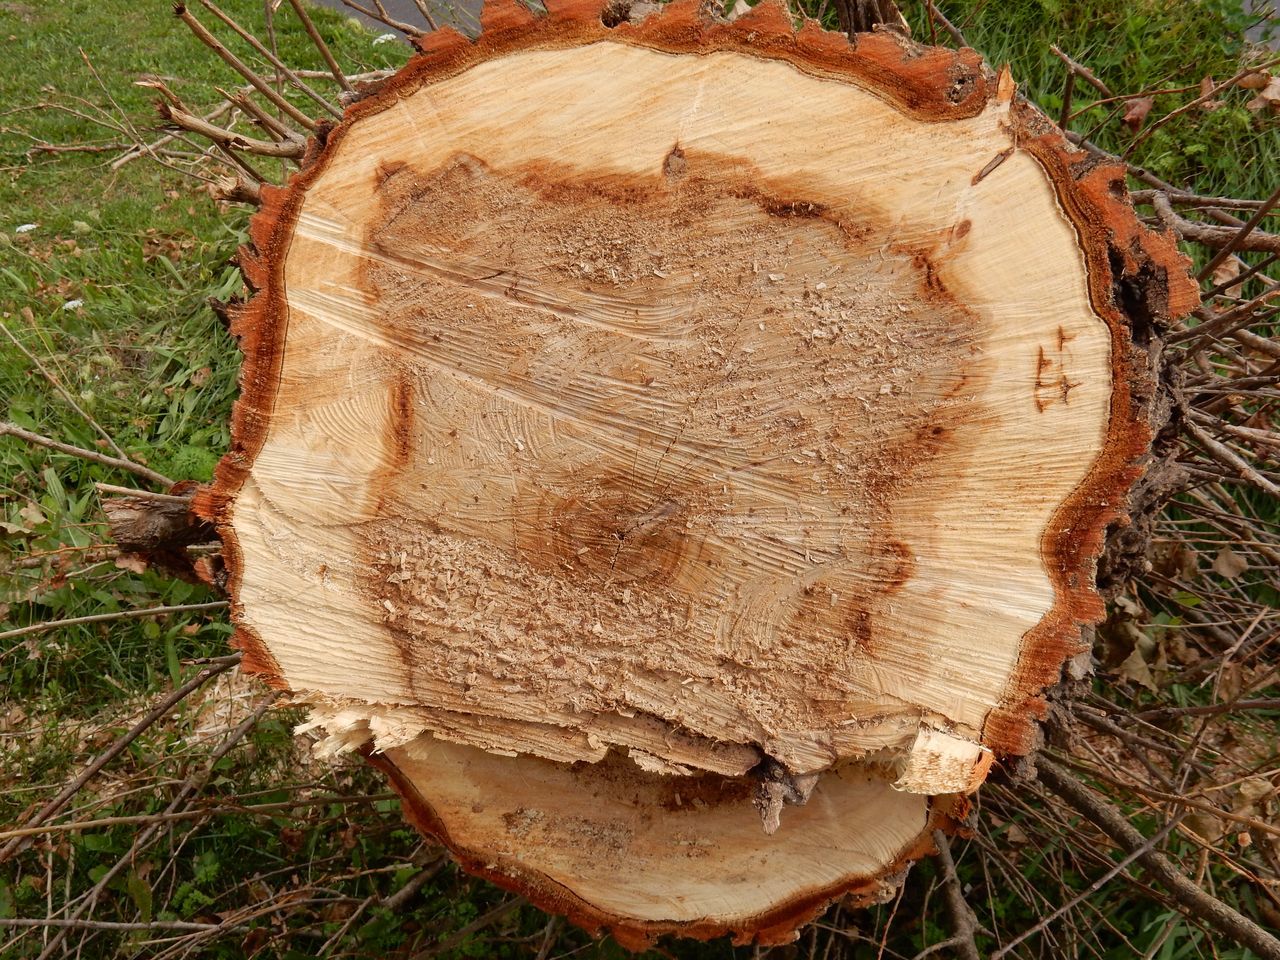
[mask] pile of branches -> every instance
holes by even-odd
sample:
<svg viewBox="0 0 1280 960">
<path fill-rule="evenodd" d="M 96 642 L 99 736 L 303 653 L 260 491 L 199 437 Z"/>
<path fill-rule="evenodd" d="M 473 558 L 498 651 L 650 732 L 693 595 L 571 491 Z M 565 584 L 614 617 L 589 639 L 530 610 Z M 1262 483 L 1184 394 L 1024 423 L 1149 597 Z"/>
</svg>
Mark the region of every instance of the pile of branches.
<svg viewBox="0 0 1280 960">
<path fill-rule="evenodd" d="M 1203 303 L 1185 323 L 1170 329 L 1134 329 L 1159 360 L 1163 425 L 1154 443 L 1151 468 L 1132 496 L 1133 523 L 1112 530 L 1098 577 L 1111 613 L 1096 630 L 1094 653 L 1056 693 L 1043 748 L 1033 760 L 1002 770 L 980 794 L 970 836 L 951 845 L 939 834 L 937 856 L 899 896 L 913 902 L 900 916 L 929 916 L 930 903 L 943 903 L 941 933 L 919 956 L 949 951 L 961 957 L 1097 955 L 1097 930 L 1125 937 L 1094 897 L 1107 886 L 1125 885 L 1170 911 L 1157 947 L 1187 918 L 1213 944 L 1239 943 L 1259 957 L 1280 960 L 1280 942 L 1266 929 L 1280 927 L 1280 847 L 1274 767 L 1280 627 L 1274 584 L 1280 581 L 1280 278 L 1280 233 L 1272 232 L 1280 188 L 1267 197 L 1207 197 L 1167 182 L 1132 162 L 1134 148 L 1181 113 L 1212 103 L 1236 88 L 1260 89 L 1280 60 L 1259 60 L 1164 116 L 1151 116 L 1152 91 L 1112 91 L 1088 66 L 1054 47 L 1064 71 L 1060 124 L 1071 142 L 1100 160 L 1128 167 L 1131 198 L 1151 227 L 1175 234 L 1194 263 Z M 176 16 L 244 81 L 211 110 L 194 110 L 159 78 L 147 78 L 168 132 L 158 139 L 131 135 L 114 164 L 143 156 L 201 178 L 219 201 L 256 205 L 264 184 L 279 183 L 302 161 L 311 139 L 385 73 L 347 74 L 299 0 L 287 0 L 297 28 L 310 36 L 327 70 L 297 70 L 210 0 L 175 7 Z M 218 759 L 242 741 L 276 699 L 265 692 L 170 789 L 171 803 L 160 813 L 101 821 L 77 812 L 75 797 L 180 702 L 234 668 L 239 654 L 208 661 L 14 827 L 0 831 L 0 862 L 18 863 L 38 840 L 130 822 L 138 831 L 131 848 L 89 888 L 50 899 L 47 917 L 0 918 L 19 938 L 40 937 L 40 960 L 74 950 L 75 938 L 148 930 L 159 956 L 184 956 L 224 937 L 242 942 L 264 917 L 277 939 L 306 926 L 315 904 L 304 897 L 283 898 L 195 922 L 99 920 L 94 914 L 108 885 L 177 822 L 194 829 L 219 817 L 221 807 L 197 802 Z M 184 487 L 115 452 L 84 450 L 2 423 L 0 434 L 118 468 L 141 486 L 101 490 L 115 521 L 136 498 L 186 505 Z M 804 934 L 810 956 L 857 955 L 865 939 L 887 954 L 900 903 L 888 904 L 869 924 L 839 907 Z M 559 956 L 565 942 L 557 922 L 516 937 L 519 902 L 503 898 L 465 927 L 465 935 L 526 944 L 530 956 Z M 370 906 L 402 907 L 445 866 L 441 851 L 423 846 L 412 855 L 410 877 L 396 890 L 356 903 L 341 934 Z M 1105 150 L 1073 125 L 1099 104 L 1139 130 L 1124 157 Z M 814 13 L 854 28 L 904 29 L 892 3 L 824 2 Z M 422 21 L 409 24 L 390 15 L 381 0 L 343 2 L 411 41 L 440 26 L 424 0 L 415 0 Z M 1016 899 L 1036 921 L 1015 926 L 991 904 L 994 889 Z M 924 0 L 931 34 L 965 46 L 962 31 Z M 4 642 L 67 625 L 55 620 L 0 632 Z M 196 607 L 143 609 L 102 618 L 218 609 L 218 601 Z M 322 801 L 366 805 L 383 795 L 325 796 Z M 208 529 L 190 531 L 195 551 L 214 549 Z M 1060 889 L 1026 879 L 1033 862 L 1039 875 L 1061 878 Z M 619 18 L 644 15 L 646 3 L 614 9 Z M 118 551 L 132 546 L 117 523 Z"/>
</svg>

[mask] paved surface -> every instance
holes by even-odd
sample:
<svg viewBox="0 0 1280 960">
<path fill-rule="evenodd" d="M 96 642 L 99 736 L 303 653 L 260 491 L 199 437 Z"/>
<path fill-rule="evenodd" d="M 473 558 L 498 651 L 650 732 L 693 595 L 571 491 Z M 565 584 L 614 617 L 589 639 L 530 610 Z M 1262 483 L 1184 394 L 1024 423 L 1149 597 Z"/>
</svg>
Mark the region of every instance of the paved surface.
<svg viewBox="0 0 1280 960">
<path fill-rule="evenodd" d="M 482 0 L 423 0 L 439 25 L 448 24 L 467 33 L 474 33 L 478 28 L 478 18 Z M 414 0 L 383 0 L 383 5 L 391 18 L 421 28 L 427 27 Z M 340 11 L 360 21 L 380 33 L 393 32 L 387 26 L 352 9 L 339 0 L 313 0 L 321 5 Z M 355 0 L 362 6 L 375 10 L 372 0 Z"/>
</svg>

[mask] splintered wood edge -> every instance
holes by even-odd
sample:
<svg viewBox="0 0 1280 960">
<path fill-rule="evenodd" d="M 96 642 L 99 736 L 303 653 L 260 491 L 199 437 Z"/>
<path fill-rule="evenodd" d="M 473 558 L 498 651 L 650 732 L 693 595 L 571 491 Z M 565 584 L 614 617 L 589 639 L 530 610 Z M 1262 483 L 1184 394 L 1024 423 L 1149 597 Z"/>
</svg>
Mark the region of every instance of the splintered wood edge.
<svg viewBox="0 0 1280 960">
<path fill-rule="evenodd" d="M 994 81 L 975 51 L 921 48 L 890 34 L 860 35 L 854 44 L 809 22 L 796 33 L 784 9 L 767 0 L 733 23 L 708 23 L 695 0 L 679 0 L 637 25 L 604 26 L 600 0 L 549 0 L 547 16 L 537 17 L 510 0 L 485 3 L 482 35 L 474 42 L 447 28 L 421 38 L 419 57 L 348 109 L 340 125 L 323 127 L 309 143 L 302 170 L 282 189 L 263 185 L 261 210 L 250 221 L 250 241 L 238 258 L 254 299 L 233 311 L 231 329 L 245 355 L 231 423 L 231 450 L 219 463 L 213 484 L 197 493 L 193 509 L 216 526 L 223 542 L 223 570 L 205 572 L 228 587 L 236 629 L 232 644 L 244 652 L 242 668 L 286 689 L 281 669 L 261 637 L 242 620 L 238 597 L 244 558 L 230 523 L 232 506 L 267 436 L 283 357 L 288 322 L 283 283 L 283 266 L 303 199 L 354 124 L 423 86 L 503 55 L 531 49 L 553 49 L 606 40 L 672 53 L 736 52 L 788 63 L 810 75 L 853 82 L 917 119 L 941 123 L 978 115 L 991 101 L 1015 96 L 1007 74 Z M 982 742 L 999 756 L 1025 755 L 1034 748 L 1037 725 L 1047 706 L 1042 692 L 1059 680 L 1063 662 L 1081 651 L 1080 625 L 1101 620 L 1104 608 L 1094 586 L 1095 565 L 1109 525 L 1127 522 L 1126 491 L 1140 474 L 1151 436 L 1147 415 L 1155 392 L 1150 342 L 1162 326 L 1194 309 L 1199 295 L 1173 238 L 1142 227 L 1127 200 L 1124 168 L 1076 151 L 1038 110 L 1018 101 L 1009 113 L 1018 145 L 1044 167 L 1086 257 L 1090 301 L 1111 332 L 1112 393 L 1106 438 L 1088 476 L 1056 511 L 1043 536 L 1043 554 L 1055 597 L 1053 608 L 1024 639 L 1014 675 L 982 726 Z M 478 854 L 455 848 L 423 798 L 389 760 L 366 752 L 370 762 L 386 772 L 404 797 L 411 822 L 450 846 L 470 871 L 481 874 L 588 928 L 610 927 L 624 942 L 642 943 L 668 932 L 707 939 L 734 931 L 711 924 L 637 924 L 608 917 L 545 877 L 493 871 Z M 768 940 L 783 938 L 841 894 L 857 890 L 864 880 L 855 878 L 755 919 L 749 934 Z M 956 800 L 936 797 L 921 841 L 882 877 L 929 852 L 929 830 L 957 828 Z M 943 90 L 937 77 L 952 81 Z"/>
<path fill-rule="evenodd" d="M 820 915 L 834 902 L 843 898 L 853 906 L 883 902 L 887 882 L 891 891 L 912 863 L 937 851 L 931 836 L 936 829 L 952 835 L 962 831 L 971 806 L 966 796 L 956 794 L 930 798 L 926 827 L 906 849 L 872 876 L 852 875 L 779 904 L 758 916 L 727 921 L 646 921 L 619 917 L 604 911 L 541 872 L 528 869 L 508 858 L 497 858 L 484 850 L 471 850 L 456 841 L 416 785 L 389 758 L 366 745 L 359 749 L 367 762 L 386 775 L 403 802 L 403 814 L 414 827 L 444 844 L 467 872 L 525 897 L 544 911 L 560 916 L 594 936 L 606 932 L 627 950 L 641 951 L 667 935 L 706 941 L 731 935 L 735 944 L 777 945 L 793 942 L 797 929 Z"/>
</svg>

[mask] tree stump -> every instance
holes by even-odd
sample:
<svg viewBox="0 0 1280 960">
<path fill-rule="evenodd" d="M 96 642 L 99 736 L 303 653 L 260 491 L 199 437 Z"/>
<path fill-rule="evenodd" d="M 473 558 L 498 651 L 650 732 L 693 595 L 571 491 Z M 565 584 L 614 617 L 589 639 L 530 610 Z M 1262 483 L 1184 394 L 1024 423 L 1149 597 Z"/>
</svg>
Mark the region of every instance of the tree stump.
<svg viewBox="0 0 1280 960">
<path fill-rule="evenodd" d="M 1120 519 L 1147 446 L 1152 332 L 1193 305 L 1195 293 L 1171 239 L 1146 232 L 1125 200 L 1124 172 L 1080 155 L 973 52 L 922 48 L 888 31 L 845 39 L 763 4 L 732 23 L 712 22 L 682 2 L 637 24 L 606 25 L 593 0 L 566 0 L 540 18 L 511 3 L 488 3 L 478 41 L 444 30 L 426 36 L 419 56 L 323 130 L 286 189 L 265 188 L 241 266 L 258 295 L 232 318 L 245 357 L 230 452 L 195 509 L 218 528 L 243 664 L 308 705 L 324 752 L 358 749 L 391 777 L 417 827 L 446 843 L 466 868 L 635 946 L 663 933 L 777 943 L 839 895 L 879 899 L 941 829 L 954 830 L 994 761 L 1032 751 L 1045 690 L 1082 646 L 1078 627 L 1102 615 L 1092 576 L 1106 527 Z"/>
</svg>

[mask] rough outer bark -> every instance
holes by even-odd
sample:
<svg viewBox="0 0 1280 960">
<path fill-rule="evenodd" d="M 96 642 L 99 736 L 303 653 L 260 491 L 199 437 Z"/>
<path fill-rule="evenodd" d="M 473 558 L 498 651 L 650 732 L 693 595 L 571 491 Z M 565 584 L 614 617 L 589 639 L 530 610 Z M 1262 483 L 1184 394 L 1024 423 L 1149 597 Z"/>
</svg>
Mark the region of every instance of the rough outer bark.
<svg viewBox="0 0 1280 960">
<path fill-rule="evenodd" d="M 246 357 L 230 452 L 196 506 L 221 534 L 237 635 L 247 667 L 308 698 L 328 749 L 360 748 L 393 778 L 417 826 L 447 842 L 466 866 L 584 924 L 640 942 L 666 932 L 775 942 L 846 890 L 869 896 L 964 814 L 959 793 L 977 788 L 994 757 L 1029 753 L 1048 687 L 1080 647 L 1079 626 L 1102 616 L 1093 571 L 1107 525 L 1118 521 L 1150 440 L 1151 337 L 1196 300 L 1173 240 L 1142 229 L 1125 200 L 1124 173 L 1070 149 L 1052 126 L 970 52 L 923 49 L 884 32 L 848 40 L 808 25 L 797 34 L 780 8 L 765 3 L 730 25 L 706 23 L 689 2 L 611 29 L 595 3 L 569 0 L 539 19 L 511 4 L 486 5 L 483 34 L 474 44 L 446 30 L 421 38 L 422 55 L 310 143 L 303 172 L 283 190 L 265 187 L 241 266 L 259 294 L 231 318 Z M 826 540 L 806 529 L 783 547 L 797 571 L 785 629 L 691 630 L 643 603 L 674 582 L 695 613 L 700 568 L 726 583 L 728 563 L 706 558 L 710 518 L 739 519 L 726 477 L 769 478 L 758 459 L 735 463 L 743 413 L 836 383 L 790 426 L 808 446 L 769 441 L 818 480 L 766 540 L 819 520 L 837 532 Z M 430 469 L 461 434 L 501 453 L 483 472 L 520 477 L 521 433 L 472 420 L 533 383 L 510 346 L 539 329 L 538 364 L 569 353 L 623 357 L 631 340 L 661 341 L 682 322 L 693 327 L 691 361 L 660 345 L 602 372 L 614 386 L 569 410 L 553 404 L 580 387 L 569 375 L 542 402 L 553 426 L 532 450 L 538 477 L 570 471 L 507 516 L 479 476 Z M 879 167 L 771 159 L 729 121 L 711 137 L 705 124 L 745 89 L 755 116 L 777 123 L 813 111 L 811 154 L 849 128 L 825 115 L 884 117 L 883 146 L 914 150 Z M 640 396 L 695 432 L 725 409 L 731 417 L 689 449 L 662 418 L 634 420 L 633 471 L 605 473 L 564 438 L 609 404 Z M 922 339 L 842 378 L 828 363 L 863 349 L 823 312 L 819 264 L 862 293 L 862 343 L 895 331 Z M 634 153 L 585 173 L 573 154 L 596 117 L 625 113 L 613 140 L 656 120 L 664 98 L 687 97 L 681 122 L 636 137 Z M 466 131 L 508 100 L 460 95 L 495 75 L 510 103 L 580 64 L 592 69 L 577 89 L 540 88 L 540 110 L 466 148 Z M 554 261 L 556 239 L 593 254 L 619 246 L 693 257 L 674 293 L 667 270 L 615 260 L 598 282 Z M 965 519 L 974 524 L 968 563 L 985 590 L 960 599 L 918 570 Z M 866 823 L 861 846 L 814 859 L 812 838 L 894 795 L 887 834 Z M 595 595 L 613 618 L 535 621 L 521 613 Z M 439 348 L 474 330 L 486 337 L 456 384 L 441 372 Z M 358 528 L 349 555 L 289 551 L 290 539 Z M 1031 555 L 1001 558 L 1004 524 L 1039 515 Z M 515 553 L 474 525 L 463 490 L 514 529 Z M 324 207 L 363 191 L 369 218 L 353 232 Z M 964 272 L 966 251 L 1006 243 L 1029 223 L 1040 233 Z M 782 355 L 784 376 L 753 391 L 722 390 Z M 983 447 L 983 433 L 1025 420 L 1037 441 Z M 1008 587 L 1025 567 L 1045 579 L 1044 606 Z M 610 76 L 627 74 L 593 116 L 572 111 Z M 750 816 L 777 828 L 780 804 L 805 802 L 772 836 L 743 829 Z M 454 124 L 422 133 L 417 103 L 450 112 Z M 841 445 L 840 425 L 865 438 L 888 421 L 897 439 Z M 671 307 L 721 293 L 719 312 L 683 314 Z M 334 592 L 375 615 L 320 612 Z M 561 141 L 542 141 L 537 121 L 565 114 Z M 724 224 L 721 247 L 698 246 L 698 224 Z M 323 445 L 363 421 L 363 448 Z M 704 452 L 724 458 L 725 476 L 705 475 Z M 723 73 L 699 95 L 709 57 Z M 516 622 L 518 643 L 504 647 L 498 627 Z M 618 623 L 650 630 L 629 647 Z M 510 785 L 523 784 L 544 802 L 531 808 Z M 748 323 L 715 327 L 737 304 Z M 1007 386 L 1009 399 L 984 409 L 981 398 Z M 844 502 L 856 525 L 820 511 Z M 1017 338 L 1009 374 L 995 359 Z M 539 576 L 504 572 L 514 556 Z M 803 654 L 777 666 L 790 637 Z M 511 211 L 537 242 L 523 248 Z M 958 160 L 944 176 L 935 165 L 951 149 Z M 844 487 L 832 462 L 842 462 L 857 482 Z M 989 478 L 981 494 L 955 478 Z M 709 637 L 730 641 L 708 657 Z"/>
</svg>

